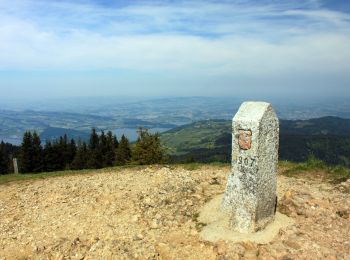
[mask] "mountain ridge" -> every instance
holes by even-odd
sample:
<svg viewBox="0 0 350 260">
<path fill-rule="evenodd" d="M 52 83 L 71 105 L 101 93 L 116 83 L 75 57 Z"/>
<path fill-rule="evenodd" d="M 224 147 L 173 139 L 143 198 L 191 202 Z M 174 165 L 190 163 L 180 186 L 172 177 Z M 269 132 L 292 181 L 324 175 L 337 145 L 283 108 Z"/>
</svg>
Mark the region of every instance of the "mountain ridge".
<svg viewBox="0 0 350 260">
<path fill-rule="evenodd" d="M 281 160 L 287 160 L 299 162 L 314 157 L 331 164 L 340 164 L 344 166 L 350 167 L 350 119 L 346 119 L 338 117 L 324 117 L 320 118 L 305 120 L 280 120 L 280 143 L 279 152 Z M 197 161 L 202 162 L 211 162 L 215 161 L 230 162 L 232 137 L 231 130 L 231 120 L 203 120 L 173 129 L 162 134 L 162 141 L 175 162 Z"/>
</svg>

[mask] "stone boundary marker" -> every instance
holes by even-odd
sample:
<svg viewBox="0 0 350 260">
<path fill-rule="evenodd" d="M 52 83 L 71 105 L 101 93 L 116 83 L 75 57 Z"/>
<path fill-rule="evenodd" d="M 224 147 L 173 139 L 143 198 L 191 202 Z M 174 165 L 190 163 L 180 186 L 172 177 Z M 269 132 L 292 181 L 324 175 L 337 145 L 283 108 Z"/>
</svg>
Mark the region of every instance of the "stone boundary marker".
<svg viewBox="0 0 350 260">
<path fill-rule="evenodd" d="M 262 229 L 268 224 L 274 220 L 277 199 L 276 195 L 277 181 L 277 172 L 279 137 L 279 121 L 270 103 L 261 102 L 244 102 L 240 107 L 233 119 L 232 128 L 232 171 L 228 179 L 227 185 L 221 208 L 224 212 L 228 213 L 229 217 L 230 227 L 235 231 L 242 233 L 251 233 Z"/>
</svg>

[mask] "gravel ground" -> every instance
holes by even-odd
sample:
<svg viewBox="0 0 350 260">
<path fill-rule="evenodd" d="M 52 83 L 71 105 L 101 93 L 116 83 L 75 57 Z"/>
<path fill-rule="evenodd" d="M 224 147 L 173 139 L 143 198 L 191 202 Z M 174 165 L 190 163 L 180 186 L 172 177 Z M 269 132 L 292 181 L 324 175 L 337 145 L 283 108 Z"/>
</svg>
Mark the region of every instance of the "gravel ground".
<svg viewBox="0 0 350 260">
<path fill-rule="evenodd" d="M 180 167 L 162 167 L 154 166 L 137 169 L 121 169 L 110 172 L 49 178 L 40 180 L 12 183 L 0 186 L 0 259 L 191 259 L 350 259 L 349 181 L 338 186 L 315 179 L 304 179 L 278 176 L 279 205 L 278 210 L 294 219 L 295 224 L 280 231 L 276 238 L 268 244 L 264 245 L 248 242 L 234 243 L 223 241 L 213 243 L 200 240 L 198 232 L 206 225 L 198 221 L 198 213 L 205 203 L 224 191 L 229 168 L 210 166 L 204 166 L 195 170 L 186 170 Z"/>
</svg>

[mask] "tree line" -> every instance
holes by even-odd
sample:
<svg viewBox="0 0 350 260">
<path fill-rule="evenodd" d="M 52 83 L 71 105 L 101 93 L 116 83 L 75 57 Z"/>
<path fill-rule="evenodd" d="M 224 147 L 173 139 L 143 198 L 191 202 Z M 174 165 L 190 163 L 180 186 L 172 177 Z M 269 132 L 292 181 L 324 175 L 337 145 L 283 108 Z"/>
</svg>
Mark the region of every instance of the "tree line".
<svg viewBox="0 0 350 260">
<path fill-rule="evenodd" d="M 8 143 L 3 143 L 5 142 L 1 141 L 0 146 L 0 174 L 6 174 L 12 172 L 13 172 L 13 168 L 12 159 L 13 155 L 18 153 L 19 149 L 19 147 Z"/>
<path fill-rule="evenodd" d="M 18 157 L 19 173 L 33 173 L 48 172 L 66 170 L 93 169 L 131 164 L 145 165 L 149 164 L 164 163 L 168 158 L 163 147 L 161 145 L 159 133 L 152 134 L 146 129 L 140 128 L 138 131 L 138 137 L 135 144 L 130 144 L 128 138 L 122 135 L 119 141 L 110 130 L 106 133 L 102 130 L 100 134 L 93 127 L 88 142 L 79 140 L 77 143 L 74 139 L 68 139 L 67 135 L 62 136 L 54 140 L 47 140 L 43 146 L 39 136 L 36 132 L 28 131 L 24 133 L 21 146 L 17 147 L 1 142 L 0 147 L 0 174 L 5 174 L 13 172 L 12 163 L 12 157 Z"/>
</svg>

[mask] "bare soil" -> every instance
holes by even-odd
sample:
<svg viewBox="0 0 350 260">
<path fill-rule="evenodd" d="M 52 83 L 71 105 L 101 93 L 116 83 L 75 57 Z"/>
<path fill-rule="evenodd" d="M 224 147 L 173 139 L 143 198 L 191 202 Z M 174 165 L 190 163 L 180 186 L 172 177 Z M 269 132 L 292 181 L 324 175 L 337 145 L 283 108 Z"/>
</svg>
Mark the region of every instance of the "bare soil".
<svg viewBox="0 0 350 260">
<path fill-rule="evenodd" d="M 153 166 L 135 169 L 115 169 L 110 172 L 49 178 L 42 180 L 19 182 L 0 186 L 0 259 L 175 259 L 346 259 L 350 259 L 350 227 L 349 182 L 336 185 L 325 182 L 321 179 L 308 179 L 279 176 L 278 181 L 279 204 L 278 211 L 291 217 L 295 223 L 287 228 L 282 228 L 274 239 L 269 244 L 260 244 L 249 242 L 234 243 L 227 241 L 210 242 L 201 240 L 199 233 L 206 224 L 199 221 L 199 212 L 207 202 L 224 191 L 229 168 L 222 167 L 206 166 L 190 171 L 179 166 L 172 167 Z"/>
</svg>

